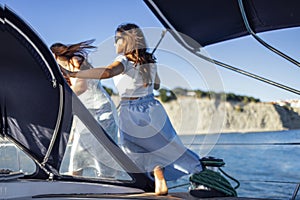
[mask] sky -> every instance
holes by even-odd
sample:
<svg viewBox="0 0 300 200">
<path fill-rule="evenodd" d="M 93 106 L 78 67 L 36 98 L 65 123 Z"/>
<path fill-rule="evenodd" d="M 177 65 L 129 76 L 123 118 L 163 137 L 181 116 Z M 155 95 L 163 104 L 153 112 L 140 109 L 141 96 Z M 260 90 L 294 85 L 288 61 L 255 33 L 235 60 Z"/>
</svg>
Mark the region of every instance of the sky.
<svg viewBox="0 0 300 200">
<path fill-rule="evenodd" d="M 55 42 L 60 42 L 69 44 L 95 38 L 94 44 L 98 47 L 96 52 L 92 53 L 89 58 L 95 67 L 108 65 L 115 57 L 113 38 L 116 27 L 120 24 L 130 22 L 138 25 L 144 30 L 150 50 L 156 45 L 164 29 L 162 25 L 142 0 L 53 0 L 49 1 L 33 0 L 0 0 L 1 5 L 6 5 L 31 26 L 48 47 Z M 177 87 L 229 93 L 254 97 L 264 101 L 269 101 L 293 99 L 300 99 L 298 95 L 275 87 L 208 63 L 187 52 L 167 33 L 155 53 L 158 63 L 159 72 L 163 87 L 170 89 Z M 293 88 L 300 90 L 300 68 L 286 61 L 268 50 L 249 36 L 212 45 L 201 49 L 202 53 L 212 58 L 266 78 Z M 300 28 L 292 28 L 285 30 L 275 31 L 259 34 L 265 41 L 296 60 L 300 60 L 300 42 L 299 38 Z M 104 80 L 103 85 L 114 88 L 112 80 Z"/>
</svg>

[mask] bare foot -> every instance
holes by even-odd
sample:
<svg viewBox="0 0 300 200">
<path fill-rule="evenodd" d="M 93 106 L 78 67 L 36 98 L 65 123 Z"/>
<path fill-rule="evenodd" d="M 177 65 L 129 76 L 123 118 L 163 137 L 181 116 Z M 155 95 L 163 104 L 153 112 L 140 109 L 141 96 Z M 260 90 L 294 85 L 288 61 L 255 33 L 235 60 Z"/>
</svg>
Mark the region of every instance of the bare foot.
<svg viewBox="0 0 300 200">
<path fill-rule="evenodd" d="M 158 195 L 167 195 L 168 193 L 168 188 L 164 177 L 163 170 L 160 166 L 156 166 L 154 169 L 155 185 L 155 194 Z"/>
</svg>

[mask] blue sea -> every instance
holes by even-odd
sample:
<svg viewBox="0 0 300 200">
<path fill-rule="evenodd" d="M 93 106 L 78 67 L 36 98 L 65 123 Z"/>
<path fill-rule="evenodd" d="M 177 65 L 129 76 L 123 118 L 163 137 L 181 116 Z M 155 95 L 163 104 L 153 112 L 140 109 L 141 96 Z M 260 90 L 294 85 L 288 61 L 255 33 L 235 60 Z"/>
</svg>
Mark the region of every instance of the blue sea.
<svg viewBox="0 0 300 200">
<path fill-rule="evenodd" d="M 243 197 L 268 198 L 275 199 L 291 199 L 297 185 L 300 184 L 300 130 L 292 130 L 290 131 L 268 132 L 238 133 L 230 133 L 215 135 L 197 135 L 181 136 L 184 143 L 191 149 L 203 156 L 211 156 L 224 159 L 225 164 L 222 169 L 240 182 L 240 186 L 237 190 L 238 196 Z M 300 199 L 300 190 L 299 192 L 296 199 Z M 234 187 L 236 185 L 235 182 L 230 181 Z"/>
</svg>

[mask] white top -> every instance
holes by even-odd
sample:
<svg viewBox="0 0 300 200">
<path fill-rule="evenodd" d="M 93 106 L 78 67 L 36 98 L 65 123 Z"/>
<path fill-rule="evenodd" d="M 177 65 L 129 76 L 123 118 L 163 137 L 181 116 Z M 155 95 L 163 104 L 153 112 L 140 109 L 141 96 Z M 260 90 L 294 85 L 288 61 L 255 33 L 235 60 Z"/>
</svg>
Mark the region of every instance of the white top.
<svg viewBox="0 0 300 200">
<path fill-rule="evenodd" d="M 135 66 L 133 62 L 128 60 L 126 56 L 122 55 L 120 55 L 116 57 L 115 61 L 118 61 L 122 63 L 124 67 L 124 72 L 114 77 L 113 78 L 116 87 L 118 91 L 121 98 L 124 97 L 142 97 L 153 93 L 154 85 L 154 84 L 149 85 L 151 86 L 145 87 L 143 85 L 143 80 L 141 74 L 139 73 L 139 69 L 140 65 Z M 151 67 L 150 74 L 151 72 L 152 83 L 154 83 L 155 77 L 157 71 L 157 67 L 156 64 L 152 64 Z"/>
<path fill-rule="evenodd" d="M 111 108 L 115 107 L 109 95 L 102 86 L 101 81 L 102 80 L 86 79 L 87 83 L 87 90 L 83 93 L 78 96 L 87 109 L 98 109 L 104 105 L 105 105 L 110 108 Z M 66 69 L 69 69 L 68 61 L 57 60 L 57 61 L 60 65 Z M 85 67 L 85 69 L 92 68 L 92 66 L 86 61 L 84 61 L 81 66 L 82 67 L 80 68 Z M 76 85 L 77 78 L 70 77 L 70 81 L 72 85 Z M 75 70 L 78 71 L 80 70 Z"/>
<path fill-rule="evenodd" d="M 98 109 L 104 105 L 108 106 L 109 107 L 114 107 L 110 104 L 112 104 L 110 97 L 102 86 L 100 80 L 91 79 L 87 79 L 87 87 L 88 87 L 86 91 L 78 96 L 78 97 L 88 109 Z"/>
</svg>

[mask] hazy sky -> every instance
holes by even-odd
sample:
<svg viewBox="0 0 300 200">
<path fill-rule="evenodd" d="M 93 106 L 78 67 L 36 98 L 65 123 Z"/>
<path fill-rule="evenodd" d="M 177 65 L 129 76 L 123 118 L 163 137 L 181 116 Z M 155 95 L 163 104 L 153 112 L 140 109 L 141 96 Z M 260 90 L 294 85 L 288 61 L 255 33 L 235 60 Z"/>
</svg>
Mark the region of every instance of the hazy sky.
<svg viewBox="0 0 300 200">
<path fill-rule="evenodd" d="M 163 27 L 147 7 L 143 1 L 139 0 L 53 0 L 49 1 L 37 0 L 0 0 L 1 5 L 7 5 L 31 26 L 48 46 L 55 42 L 72 43 L 90 39 L 96 39 L 95 43 L 98 47 L 98 51 L 90 55 L 90 59 L 93 65 L 102 66 L 110 63 L 115 57 L 113 41 L 114 31 L 119 24 L 127 22 L 135 23 L 144 29 L 150 48 L 155 46 L 160 37 Z M 161 76 L 163 86 L 170 89 L 174 87 L 181 87 L 192 89 L 211 90 L 228 92 L 255 97 L 265 101 L 289 99 L 299 99 L 299 95 L 288 92 L 236 73 L 208 63 L 186 52 L 177 44 L 168 32 L 155 54 L 159 64 L 159 72 Z M 263 47 L 251 37 L 246 37 L 206 47 L 200 51 L 215 59 L 253 73 L 300 90 L 300 68 L 291 64 Z M 300 39 L 300 28 L 294 28 L 258 35 L 269 43 L 295 59 L 300 61 Z M 105 80 L 102 84 L 112 87 L 112 80 Z"/>
</svg>

